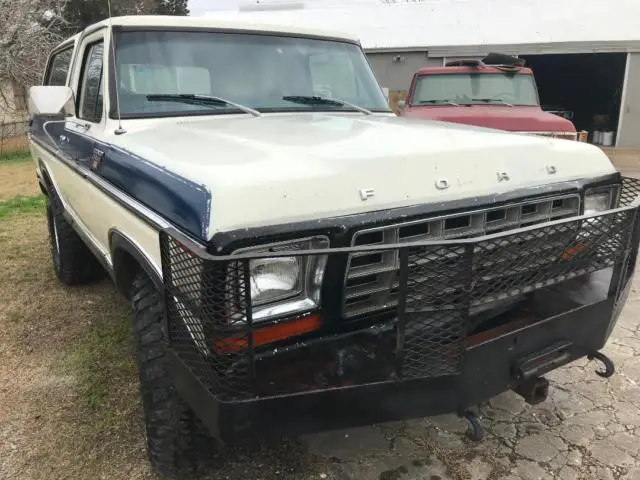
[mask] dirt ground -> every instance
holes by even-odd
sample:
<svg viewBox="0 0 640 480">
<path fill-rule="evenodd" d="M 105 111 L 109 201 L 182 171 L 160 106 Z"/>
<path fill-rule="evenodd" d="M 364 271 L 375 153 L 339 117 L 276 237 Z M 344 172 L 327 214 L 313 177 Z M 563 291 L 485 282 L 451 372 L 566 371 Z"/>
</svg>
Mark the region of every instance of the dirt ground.
<svg viewBox="0 0 640 480">
<path fill-rule="evenodd" d="M 466 422 L 450 415 L 330 432 L 227 450 L 202 465 L 201 479 L 349 479 L 378 480 L 549 479 L 640 480 L 640 279 L 636 276 L 634 288 L 605 352 L 616 362 L 617 374 L 607 381 L 595 376 L 596 364 L 582 360 L 549 375 L 552 385 L 548 401 L 535 407 L 527 406 L 517 395 L 508 392 L 480 406 L 481 420 L 489 433 L 484 441 L 475 445 L 465 438 Z M 62 288 L 54 278 L 50 264 L 47 235 L 43 212 L 0 217 L 0 366 L 0 479 L 104 479 L 155 479 L 146 462 L 135 366 L 131 360 L 129 308 L 108 282 L 81 288 Z M 640 152 L 615 152 L 615 161 L 627 172 L 640 177 Z M 26 168 L 0 164 L 0 196 L 17 176 L 2 169 Z M 25 173 L 26 184 L 14 190 L 16 196 L 36 192 Z"/>
<path fill-rule="evenodd" d="M 39 190 L 37 184 L 34 180 L 35 171 L 33 162 L 27 161 L 18 161 L 12 160 L 5 164 L 0 161 L 0 202 L 18 196 L 30 196 L 38 194 Z"/>
<path fill-rule="evenodd" d="M 21 136 L 11 137 L 13 138 L 0 139 L 0 156 L 10 154 L 21 151 L 28 148 L 28 140 L 26 136 L 19 135 Z"/>
</svg>

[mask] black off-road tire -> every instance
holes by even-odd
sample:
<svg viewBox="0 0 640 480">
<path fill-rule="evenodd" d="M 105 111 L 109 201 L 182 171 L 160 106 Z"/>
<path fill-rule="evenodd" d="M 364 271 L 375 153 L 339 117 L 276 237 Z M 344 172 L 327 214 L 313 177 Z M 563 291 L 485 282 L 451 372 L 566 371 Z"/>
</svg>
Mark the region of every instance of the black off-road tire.
<svg viewBox="0 0 640 480">
<path fill-rule="evenodd" d="M 46 210 L 52 259 L 55 273 L 61 283 L 68 286 L 87 284 L 103 278 L 105 275 L 105 271 L 96 258 L 64 217 L 64 208 L 54 192 L 47 198 Z"/>
<path fill-rule="evenodd" d="M 164 304 L 162 296 L 153 283 L 145 274 L 138 274 L 133 281 L 132 301 L 134 313 L 133 330 L 140 381 L 140 387 L 144 411 L 148 457 L 154 469 L 162 476 L 172 478 L 181 478 L 185 475 L 193 474 L 203 451 L 203 444 L 208 443 L 203 425 L 176 391 L 167 368 L 167 335 L 164 324 Z"/>
</svg>

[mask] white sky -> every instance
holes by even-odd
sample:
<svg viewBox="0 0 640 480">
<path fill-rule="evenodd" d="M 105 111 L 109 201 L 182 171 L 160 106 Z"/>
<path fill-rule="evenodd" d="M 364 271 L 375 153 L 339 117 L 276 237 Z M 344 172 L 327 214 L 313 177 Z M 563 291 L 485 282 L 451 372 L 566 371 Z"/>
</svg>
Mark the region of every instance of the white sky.
<svg viewBox="0 0 640 480">
<path fill-rule="evenodd" d="M 208 11 L 231 9 L 236 9 L 239 2 L 238 0 L 189 0 L 189 8 L 192 16 L 199 16 Z"/>
<path fill-rule="evenodd" d="M 260 1 L 262 3 L 283 3 L 283 0 L 189 0 L 189 6 L 192 16 L 200 16 L 207 12 L 221 10 L 237 10 L 239 4 L 251 3 Z M 304 0 L 304 3 L 315 8 L 328 7 L 343 7 L 356 4 L 380 3 L 380 0 Z M 301 0 L 292 0 L 296 2 Z"/>
</svg>

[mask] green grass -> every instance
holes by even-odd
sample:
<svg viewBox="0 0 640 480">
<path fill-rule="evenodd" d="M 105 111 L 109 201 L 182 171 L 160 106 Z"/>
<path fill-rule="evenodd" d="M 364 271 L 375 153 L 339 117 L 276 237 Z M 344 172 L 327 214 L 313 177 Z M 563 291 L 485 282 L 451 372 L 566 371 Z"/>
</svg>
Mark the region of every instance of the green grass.
<svg viewBox="0 0 640 480">
<path fill-rule="evenodd" d="M 131 403 L 135 404 L 138 389 L 127 388 L 135 377 L 136 371 L 132 354 L 130 318 L 122 304 L 118 301 L 111 309 L 105 304 L 101 310 L 97 304 L 97 309 L 90 324 L 64 353 L 58 366 L 63 372 L 73 375 L 77 380 L 77 390 L 81 404 L 89 413 L 94 423 L 92 430 L 97 432 L 116 427 L 121 420 L 122 402 L 123 398 L 133 396 Z M 118 293 L 110 292 L 104 297 L 110 297 Z"/>
<path fill-rule="evenodd" d="M 131 354 L 130 339 L 131 333 L 127 317 L 106 322 L 98 327 L 88 329 L 83 337 L 67 353 L 64 363 L 69 371 L 74 373 L 79 381 L 80 389 L 83 394 L 86 404 L 91 410 L 106 413 L 103 409 L 109 402 L 110 398 L 114 393 L 114 385 L 121 378 L 127 378 L 131 375 L 133 368 Z"/>
<path fill-rule="evenodd" d="M 46 205 L 46 198 L 42 195 L 35 196 L 17 196 L 5 201 L 0 201 L 0 220 L 11 215 L 16 214 L 20 215 L 25 214 L 43 213 Z"/>
<path fill-rule="evenodd" d="M 0 165 L 15 163 L 19 163 L 26 162 L 31 160 L 31 154 L 29 150 L 16 152 L 0 156 Z"/>
</svg>

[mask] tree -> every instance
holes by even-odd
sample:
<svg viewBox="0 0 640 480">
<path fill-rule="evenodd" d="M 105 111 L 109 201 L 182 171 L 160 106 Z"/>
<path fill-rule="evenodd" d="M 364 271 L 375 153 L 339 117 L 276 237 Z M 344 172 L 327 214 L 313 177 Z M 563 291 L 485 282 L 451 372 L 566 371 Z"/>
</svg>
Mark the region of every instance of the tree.
<svg viewBox="0 0 640 480">
<path fill-rule="evenodd" d="M 72 34 L 82 30 L 92 23 L 108 18 L 109 12 L 107 0 L 0 0 L 0 103 L 14 108 L 14 96 L 23 98 L 26 88 L 40 83 L 48 56 L 52 49 L 64 39 Z M 111 0 L 112 15 L 164 14 L 173 15 L 189 15 L 188 0 Z"/>
<path fill-rule="evenodd" d="M 111 12 L 113 16 L 128 15 L 160 14 L 171 15 L 189 15 L 188 0 L 139 0 L 135 1 L 127 0 L 111 0 Z M 94 23 L 108 18 L 109 12 L 107 0 L 68 0 L 64 13 L 65 18 L 71 29 L 71 33 L 79 31 Z"/>
<path fill-rule="evenodd" d="M 14 106 L 14 97 L 23 96 L 25 89 L 32 85 L 39 84 L 50 51 L 62 40 L 61 29 L 65 23 L 62 16 L 65 5 L 65 0 L 0 0 L 0 99 L 5 106 Z"/>
<path fill-rule="evenodd" d="M 92 24 L 108 18 L 109 16 L 109 9 L 107 0 L 67 0 L 63 15 L 69 27 L 69 34 L 75 33 L 82 30 Z M 157 0 L 140 0 L 136 1 L 126 0 L 111 0 L 111 16 L 147 14 L 155 12 Z"/>
<path fill-rule="evenodd" d="M 175 15 L 179 16 L 184 15 L 184 16 L 189 15 L 190 12 L 188 8 L 188 0 L 157 0 L 157 13 L 167 15 Z"/>
</svg>

